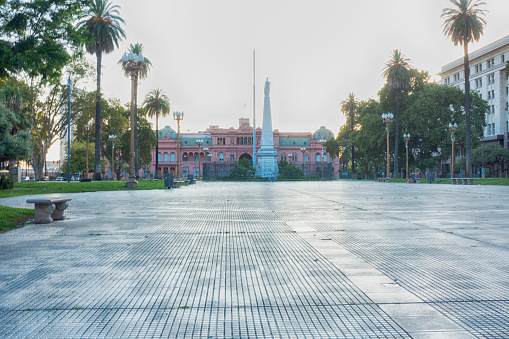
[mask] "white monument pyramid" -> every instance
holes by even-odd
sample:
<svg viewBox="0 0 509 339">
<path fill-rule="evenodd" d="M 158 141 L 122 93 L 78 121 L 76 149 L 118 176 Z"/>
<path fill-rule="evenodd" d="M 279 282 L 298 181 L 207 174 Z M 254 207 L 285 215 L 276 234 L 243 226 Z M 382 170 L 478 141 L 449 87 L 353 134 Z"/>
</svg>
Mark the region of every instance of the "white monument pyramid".
<svg viewBox="0 0 509 339">
<path fill-rule="evenodd" d="M 265 97 L 264 97 L 263 120 L 262 133 L 260 145 L 260 149 L 258 150 L 257 157 L 256 176 L 261 177 L 278 177 L 277 151 L 274 147 L 273 131 L 272 128 L 271 115 L 270 98 L 269 94 L 270 90 L 270 82 L 266 79 L 264 91 Z"/>
</svg>

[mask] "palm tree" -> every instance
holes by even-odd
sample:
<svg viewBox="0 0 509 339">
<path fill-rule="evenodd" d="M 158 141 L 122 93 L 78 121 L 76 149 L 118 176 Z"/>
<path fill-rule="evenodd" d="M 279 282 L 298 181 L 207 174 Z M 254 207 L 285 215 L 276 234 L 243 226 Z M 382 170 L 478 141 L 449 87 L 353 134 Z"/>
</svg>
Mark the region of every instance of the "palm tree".
<svg viewBox="0 0 509 339">
<path fill-rule="evenodd" d="M 445 36 L 449 36 L 456 47 L 459 44 L 463 46 L 464 52 L 465 109 L 466 127 L 466 175 L 470 178 L 472 167 L 471 132 L 470 101 L 470 84 L 469 80 L 470 75 L 468 53 L 468 43 L 478 41 L 483 33 L 483 29 L 486 24 L 485 20 L 481 17 L 485 12 L 478 7 L 486 4 L 477 0 L 450 0 L 455 7 L 444 9 L 441 17 L 445 18 L 443 31 Z"/>
<path fill-rule="evenodd" d="M 82 19 L 78 22 L 78 26 L 84 29 L 88 34 L 88 39 L 85 44 L 87 52 L 91 54 L 95 54 L 97 59 L 97 82 L 96 105 L 95 128 L 95 155 L 94 180 L 101 180 L 100 159 L 100 128 L 101 108 L 100 103 L 101 95 L 100 91 L 101 79 L 101 65 L 103 53 L 108 54 L 118 47 L 119 41 L 126 37 L 124 30 L 120 27 L 120 23 L 125 24 L 124 20 L 118 16 L 120 7 L 117 5 L 113 5 L 107 0 L 89 0 L 88 7 L 83 14 Z"/>
<path fill-rule="evenodd" d="M 138 163 L 138 158 L 137 135 L 137 99 L 138 79 L 145 79 L 152 64 L 148 58 L 144 56 L 143 62 L 141 67 L 135 75 L 134 98 L 135 98 L 134 105 L 135 112 L 134 117 L 134 127 L 135 125 L 134 133 L 135 163 L 135 172 L 137 176 L 139 172 Z M 143 44 L 140 43 L 130 44 L 129 52 L 130 51 L 134 54 L 138 55 L 142 54 L 143 50 Z M 131 73 L 127 66 L 127 62 L 123 62 L 121 58 L 118 63 L 122 68 L 126 77 L 130 77 Z"/>
<path fill-rule="evenodd" d="M 167 116 L 170 112 L 170 105 L 168 96 L 163 91 L 158 88 L 153 90 L 147 94 L 143 103 L 147 111 L 148 116 L 151 118 L 156 117 L 156 135 L 157 139 L 156 148 L 156 177 L 158 177 L 158 121 L 159 116 L 163 117 Z"/>
<path fill-rule="evenodd" d="M 345 100 L 341 102 L 341 110 L 345 115 L 346 117 L 347 113 L 350 117 L 351 127 L 351 132 L 353 132 L 354 126 L 354 115 L 359 103 L 357 99 L 355 97 L 354 93 L 350 93 L 348 99 Z M 351 140 L 351 147 L 352 169 L 352 177 L 355 173 L 354 152 L 354 148 L 353 141 Z M 351 135 L 351 139 L 353 137 L 353 135 Z"/>
<path fill-rule="evenodd" d="M 396 96 L 395 128 L 395 137 L 394 160 L 394 177 L 399 179 L 399 168 L 398 164 L 399 156 L 399 124 L 400 102 L 401 92 L 409 87 L 410 83 L 410 70 L 409 59 L 403 56 L 400 50 L 394 50 L 393 53 L 392 59 L 386 63 L 382 76 L 386 78 L 389 86 L 391 89 L 395 90 Z"/>
</svg>

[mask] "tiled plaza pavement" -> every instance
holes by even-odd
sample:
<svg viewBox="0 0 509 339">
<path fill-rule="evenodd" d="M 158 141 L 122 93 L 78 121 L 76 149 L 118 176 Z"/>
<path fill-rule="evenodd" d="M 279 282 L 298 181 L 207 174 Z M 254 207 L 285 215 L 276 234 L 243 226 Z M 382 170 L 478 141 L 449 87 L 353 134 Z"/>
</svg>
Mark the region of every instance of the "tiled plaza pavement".
<svg viewBox="0 0 509 339">
<path fill-rule="evenodd" d="M 0 235 L 0 337 L 61 338 L 90 337 L 239 338 L 467 338 L 472 337 L 509 338 L 509 190 L 505 187 L 336 182 L 203 183 L 175 190 L 107 192 L 73 194 L 66 220 L 47 225 L 31 225 Z M 27 197 L 0 199 L 0 205 L 23 206 Z"/>
</svg>

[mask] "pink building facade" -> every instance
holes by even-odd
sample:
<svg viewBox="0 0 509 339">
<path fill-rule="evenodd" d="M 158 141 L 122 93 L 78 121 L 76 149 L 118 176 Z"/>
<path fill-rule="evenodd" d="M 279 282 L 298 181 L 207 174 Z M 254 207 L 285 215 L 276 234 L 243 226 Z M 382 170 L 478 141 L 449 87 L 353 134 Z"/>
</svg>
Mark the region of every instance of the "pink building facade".
<svg viewBox="0 0 509 339">
<path fill-rule="evenodd" d="M 158 156 L 158 174 L 173 173 L 178 177 L 190 174 L 201 178 L 204 174 L 204 162 L 207 168 L 217 168 L 218 172 L 213 175 L 227 175 L 240 159 L 253 160 L 253 130 L 248 118 L 240 118 L 238 128 L 222 128 L 212 125 L 206 131 L 195 133 L 180 133 L 180 160 L 179 169 L 177 174 L 177 132 L 167 125 L 159 131 L 159 154 L 155 155 L 155 147 L 152 152 L 152 162 L 149 168 L 145 169 L 145 176 L 156 173 L 155 160 Z M 338 178 L 339 160 L 336 156 L 333 161 L 321 143 L 334 137 L 332 132 L 323 126 L 313 133 L 307 132 L 281 132 L 277 129 L 273 131 L 274 147 L 278 153 L 278 162 L 284 160 L 297 166 L 303 170 L 306 175 L 314 175 L 319 177 Z M 262 129 L 257 127 L 256 132 L 257 145 L 259 145 Z"/>
</svg>

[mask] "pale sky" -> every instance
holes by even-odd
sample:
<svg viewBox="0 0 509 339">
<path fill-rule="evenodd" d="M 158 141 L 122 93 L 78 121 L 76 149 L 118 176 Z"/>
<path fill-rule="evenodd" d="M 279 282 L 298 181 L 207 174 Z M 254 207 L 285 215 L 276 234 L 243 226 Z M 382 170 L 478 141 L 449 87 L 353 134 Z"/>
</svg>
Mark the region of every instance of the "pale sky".
<svg viewBox="0 0 509 339">
<path fill-rule="evenodd" d="M 462 46 L 455 46 L 442 33 L 442 9 L 452 5 L 449 0 L 255 0 L 114 0 L 120 7 L 120 15 L 127 22 L 124 27 L 127 36 L 118 50 L 103 56 L 102 85 L 104 96 L 118 98 L 125 104 L 130 101 L 130 80 L 124 77 L 117 63 L 131 43 L 141 42 L 144 47 L 144 55 L 150 59 L 153 65 L 147 79 L 140 81 L 138 102 L 142 103 L 145 96 L 149 91 L 158 87 L 164 90 L 170 98 L 171 111 L 183 111 L 185 115 L 181 125 L 181 131 L 199 132 L 212 125 L 228 128 L 238 126 L 238 117 L 253 117 L 253 49 L 256 49 L 256 125 L 261 128 L 263 105 L 263 86 L 267 76 L 271 84 L 272 127 L 284 131 L 314 131 L 324 124 L 336 134 L 345 119 L 338 106 L 352 91 L 360 101 L 378 97 L 377 93 L 386 81 L 381 76 L 384 65 L 391 57 L 393 49 L 400 49 L 415 68 L 428 71 L 436 80 L 440 67 L 463 56 Z M 469 47 L 470 51 L 476 50 L 509 34 L 507 19 L 509 4 L 508 0 L 485 0 L 487 26 L 480 41 Z M 171 115 L 160 120 L 159 127 L 169 125 L 176 129 L 176 124 Z M 91 90 L 96 86 L 92 81 L 87 88 Z M 95 56 L 89 58 L 95 66 Z"/>
</svg>

